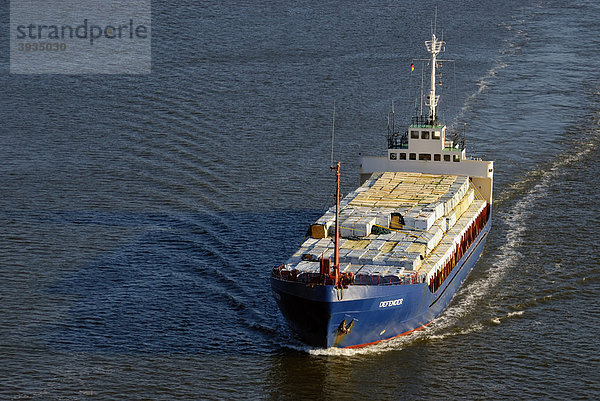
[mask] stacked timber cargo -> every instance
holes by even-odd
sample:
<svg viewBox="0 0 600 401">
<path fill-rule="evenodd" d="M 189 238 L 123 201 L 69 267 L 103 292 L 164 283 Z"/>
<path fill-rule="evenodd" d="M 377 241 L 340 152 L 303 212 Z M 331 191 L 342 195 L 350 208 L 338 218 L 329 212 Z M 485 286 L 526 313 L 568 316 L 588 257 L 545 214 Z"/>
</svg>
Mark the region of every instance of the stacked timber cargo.
<svg viewBox="0 0 600 401">
<path fill-rule="evenodd" d="M 354 284 L 390 284 L 408 282 L 428 282 L 431 286 L 454 262 L 467 237 L 472 238 L 471 233 L 487 205 L 485 201 L 477 199 L 468 177 L 400 172 L 375 173 L 361 186 L 346 196 L 340 203 L 340 271 Z M 333 258 L 334 249 L 335 211 L 333 207 L 311 226 L 310 237 L 306 239 L 300 248 L 282 267 L 282 273 L 287 272 L 297 280 L 311 282 L 320 272 L 320 258 Z"/>
</svg>

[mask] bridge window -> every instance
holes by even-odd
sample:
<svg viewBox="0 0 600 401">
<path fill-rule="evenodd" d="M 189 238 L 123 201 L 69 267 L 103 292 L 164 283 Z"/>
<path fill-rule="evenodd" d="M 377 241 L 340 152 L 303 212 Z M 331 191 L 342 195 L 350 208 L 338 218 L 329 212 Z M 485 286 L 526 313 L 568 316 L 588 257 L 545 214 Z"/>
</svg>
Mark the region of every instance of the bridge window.
<svg viewBox="0 0 600 401">
<path fill-rule="evenodd" d="M 393 152 L 389 155 L 390 160 L 396 160 L 397 158 L 397 153 Z"/>
<path fill-rule="evenodd" d="M 453 155 L 453 161 L 456 162 L 460 162 L 460 155 Z"/>
<path fill-rule="evenodd" d="M 441 155 L 439 154 L 434 154 L 434 161 L 440 161 L 441 159 Z"/>
<path fill-rule="evenodd" d="M 430 161 L 431 159 L 431 154 L 419 154 L 419 160 L 426 161 Z"/>
<path fill-rule="evenodd" d="M 444 161 L 446 162 L 450 162 L 450 155 L 446 155 L 448 154 L 444 155 Z"/>
<path fill-rule="evenodd" d="M 399 153 L 399 159 L 402 160 L 406 160 L 406 153 Z"/>
<path fill-rule="evenodd" d="M 429 139 L 429 131 L 422 131 L 421 134 L 421 139 Z"/>
<path fill-rule="evenodd" d="M 440 131 L 432 131 L 432 139 L 437 140 L 441 139 L 440 138 Z"/>
<path fill-rule="evenodd" d="M 417 131 L 411 131 L 411 139 L 419 139 L 419 132 Z"/>
<path fill-rule="evenodd" d="M 416 154 L 414 153 L 410 153 L 409 155 L 409 159 L 412 160 L 416 160 Z"/>
</svg>

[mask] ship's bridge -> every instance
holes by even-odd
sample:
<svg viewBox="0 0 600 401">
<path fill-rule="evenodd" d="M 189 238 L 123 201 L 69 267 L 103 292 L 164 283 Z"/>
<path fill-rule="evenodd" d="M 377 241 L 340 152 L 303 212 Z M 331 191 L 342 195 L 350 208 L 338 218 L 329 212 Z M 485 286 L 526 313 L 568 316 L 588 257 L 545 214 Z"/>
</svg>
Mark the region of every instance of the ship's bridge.
<svg viewBox="0 0 600 401">
<path fill-rule="evenodd" d="M 446 126 L 439 125 L 411 124 L 409 129 L 399 141 L 389 140 L 388 156 L 390 160 L 410 160 L 455 162 L 459 162 L 466 158 L 465 150 L 452 141 L 446 141 Z"/>
</svg>

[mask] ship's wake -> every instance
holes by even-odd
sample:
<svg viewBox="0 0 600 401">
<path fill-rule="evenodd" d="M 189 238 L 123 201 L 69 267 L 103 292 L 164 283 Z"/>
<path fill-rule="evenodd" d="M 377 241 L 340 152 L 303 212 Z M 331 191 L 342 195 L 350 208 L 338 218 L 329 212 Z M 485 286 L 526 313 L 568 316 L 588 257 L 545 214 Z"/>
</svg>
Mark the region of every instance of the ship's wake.
<svg viewBox="0 0 600 401">
<path fill-rule="evenodd" d="M 564 156 L 530 173 L 523 179 L 512 184 L 497 203 L 501 205 L 510 204 L 515 194 L 523 196 L 505 210 L 502 206 L 497 208 L 495 220 L 500 222 L 501 230 L 499 235 L 504 235 L 499 248 L 490 250 L 491 254 L 486 257 L 491 263 L 486 266 L 479 266 L 485 269 L 482 276 L 469 282 L 459 290 L 455 299 L 440 317 L 436 319 L 425 334 L 432 338 L 456 331 L 456 326 L 463 321 L 470 321 L 466 317 L 481 306 L 484 300 L 488 298 L 490 290 L 497 287 L 509 271 L 519 268 L 519 263 L 522 257 L 521 246 L 524 234 L 528 228 L 528 222 L 535 212 L 537 202 L 546 196 L 553 185 L 561 180 L 561 176 L 567 174 L 567 167 L 580 163 L 599 147 L 597 143 L 600 131 L 596 120 L 596 128 L 586 135 L 587 139 L 574 141 L 568 148 L 580 150 L 569 155 Z M 515 316 L 521 316 L 525 311 L 518 310 L 507 313 L 504 317 L 495 317 L 488 320 L 495 324 L 499 324 L 502 320 Z M 457 332 L 481 329 L 486 326 L 477 321 L 471 324 L 472 328 L 462 329 Z"/>
<path fill-rule="evenodd" d="M 527 34 L 522 28 L 523 20 L 516 19 L 511 22 L 502 24 L 506 30 L 512 32 L 512 36 L 508 39 L 501 50 L 499 55 L 485 75 L 478 79 L 476 83 L 478 89 L 467 97 L 460 109 L 449 125 L 450 130 L 456 129 L 462 122 L 466 120 L 465 115 L 467 115 L 476 108 L 476 104 L 482 93 L 486 91 L 499 72 L 509 66 L 509 62 L 507 58 L 516 53 L 520 52 L 523 47 L 526 46 L 530 39 Z"/>
</svg>

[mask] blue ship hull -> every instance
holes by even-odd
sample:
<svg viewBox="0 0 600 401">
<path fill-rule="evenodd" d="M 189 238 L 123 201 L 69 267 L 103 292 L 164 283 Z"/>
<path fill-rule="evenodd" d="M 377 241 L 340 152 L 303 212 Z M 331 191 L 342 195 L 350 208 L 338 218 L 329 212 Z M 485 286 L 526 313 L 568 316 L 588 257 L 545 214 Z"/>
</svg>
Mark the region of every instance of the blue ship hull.
<svg viewBox="0 0 600 401">
<path fill-rule="evenodd" d="M 290 326 L 306 344 L 318 347 L 341 347 L 350 348 L 364 346 L 411 333 L 426 326 L 445 309 L 477 261 L 482 251 L 491 226 L 491 215 L 485 226 L 440 286 L 432 293 L 426 283 L 394 285 L 351 285 L 343 289 L 337 289 L 332 285 L 308 285 L 297 282 L 283 280 L 277 277 L 271 277 L 271 283 L 275 298 L 283 314 Z"/>
</svg>

